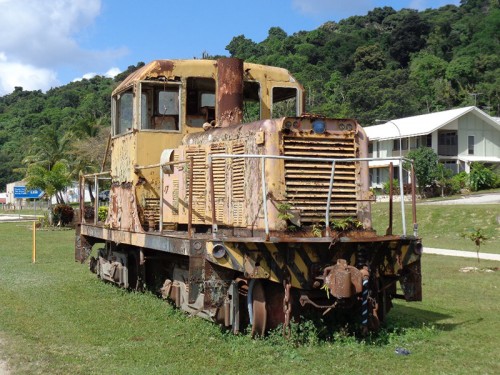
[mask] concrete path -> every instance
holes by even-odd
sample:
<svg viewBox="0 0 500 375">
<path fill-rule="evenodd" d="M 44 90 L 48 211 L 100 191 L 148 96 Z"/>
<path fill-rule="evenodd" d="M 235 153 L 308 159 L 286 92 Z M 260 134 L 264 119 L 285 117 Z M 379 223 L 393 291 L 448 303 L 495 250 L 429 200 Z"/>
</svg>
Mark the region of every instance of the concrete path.
<svg viewBox="0 0 500 375">
<path fill-rule="evenodd" d="M 42 217 L 39 215 L 28 215 L 8 214 L 0 214 L 0 223 L 3 222 L 12 222 L 27 221 L 31 221 L 35 220 L 39 217 Z"/>
<path fill-rule="evenodd" d="M 457 250 L 441 249 L 424 247 L 424 254 L 433 254 L 451 256 L 469 258 L 473 258 L 477 259 L 477 254 L 476 252 Z M 493 260 L 500 261 L 500 254 L 484 253 L 479 252 L 479 258 L 486 260 Z"/>
<path fill-rule="evenodd" d="M 500 204 L 500 193 L 487 193 L 485 194 L 479 194 L 463 195 L 460 199 L 445 200 L 441 200 L 429 202 L 421 202 L 418 204 L 431 205 L 445 205 L 468 204 Z"/>
</svg>

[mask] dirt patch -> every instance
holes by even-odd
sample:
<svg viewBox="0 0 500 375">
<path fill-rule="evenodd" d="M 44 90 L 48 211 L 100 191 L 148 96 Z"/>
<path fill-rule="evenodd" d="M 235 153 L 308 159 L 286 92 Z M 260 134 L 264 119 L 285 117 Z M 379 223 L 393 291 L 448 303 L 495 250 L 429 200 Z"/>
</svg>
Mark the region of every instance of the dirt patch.
<svg viewBox="0 0 500 375">
<path fill-rule="evenodd" d="M 6 361 L 2 359 L 3 355 L 3 351 L 2 351 L 4 343 L 2 339 L 0 337 L 0 375 L 9 375 L 10 373 Z"/>
<path fill-rule="evenodd" d="M 485 273 L 495 272 L 499 270 L 499 268 L 498 267 L 488 268 L 469 267 L 462 267 L 464 268 L 460 268 L 459 271 L 464 273 L 473 272 L 487 272 Z"/>
</svg>

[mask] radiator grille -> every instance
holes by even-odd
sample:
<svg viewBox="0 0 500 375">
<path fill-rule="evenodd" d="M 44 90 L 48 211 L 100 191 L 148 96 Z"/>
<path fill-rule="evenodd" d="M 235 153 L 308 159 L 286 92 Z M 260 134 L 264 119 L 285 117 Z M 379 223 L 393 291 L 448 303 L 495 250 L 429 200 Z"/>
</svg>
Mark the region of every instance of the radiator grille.
<svg viewBox="0 0 500 375">
<path fill-rule="evenodd" d="M 331 163 L 306 161 L 285 160 L 285 174 L 286 196 L 293 209 L 300 210 L 302 224 L 313 224 L 322 221 L 325 217 L 331 171 Z M 353 135 L 349 137 L 342 136 L 337 138 L 330 137 L 306 137 L 284 136 L 284 156 L 290 156 L 320 158 L 356 158 L 356 147 Z M 333 218 L 352 217 L 357 217 L 356 184 L 356 167 L 354 162 L 336 162 L 330 211 Z"/>
</svg>

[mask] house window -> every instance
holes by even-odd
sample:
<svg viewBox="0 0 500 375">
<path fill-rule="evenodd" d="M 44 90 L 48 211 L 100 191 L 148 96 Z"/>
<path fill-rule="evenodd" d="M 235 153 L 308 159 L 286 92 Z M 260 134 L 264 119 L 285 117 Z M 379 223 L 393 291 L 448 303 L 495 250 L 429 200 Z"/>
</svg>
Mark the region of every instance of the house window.
<svg viewBox="0 0 500 375">
<path fill-rule="evenodd" d="M 438 133 L 438 154 L 444 156 L 453 156 L 457 155 L 458 151 L 458 136 L 456 131 L 442 131 Z"/>
<path fill-rule="evenodd" d="M 420 148 L 421 144 L 421 140 L 420 137 L 412 137 L 414 138 L 410 138 L 410 149 L 416 149 Z"/>
<path fill-rule="evenodd" d="M 474 155 L 474 148 L 475 144 L 474 140 L 474 136 L 468 136 L 468 155 Z"/>
<path fill-rule="evenodd" d="M 373 154 L 373 142 L 369 142 L 368 147 L 368 152 L 369 154 Z"/>
<path fill-rule="evenodd" d="M 432 148 L 432 134 L 427 134 L 426 139 L 426 147 Z"/>
<path fill-rule="evenodd" d="M 458 173 L 458 163 L 457 165 L 456 161 L 444 161 L 444 163 L 443 163 L 445 168 L 451 170 L 454 174 Z"/>
<path fill-rule="evenodd" d="M 399 147 L 401 141 L 401 146 L 402 150 L 407 150 L 408 148 L 408 138 L 399 138 L 393 140 L 393 150 L 397 151 L 400 149 Z"/>
</svg>

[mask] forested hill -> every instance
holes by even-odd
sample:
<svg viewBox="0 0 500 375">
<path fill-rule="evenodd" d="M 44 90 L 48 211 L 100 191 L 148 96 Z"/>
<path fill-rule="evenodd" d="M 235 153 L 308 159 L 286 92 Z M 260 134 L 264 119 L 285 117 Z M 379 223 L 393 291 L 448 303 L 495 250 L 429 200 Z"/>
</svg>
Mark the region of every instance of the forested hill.
<svg viewBox="0 0 500 375">
<path fill-rule="evenodd" d="M 372 124 L 375 119 L 389 119 L 442 110 L 465 105 L 474 105 L 477 97 L 477 105 L 496 116 L 500 116 L 500 12 L 498 0 L 462 0 L 461 7 L 451 5 L 419 12 L 407 9 L 397 12 L 390 7 L 376 8 L 364 16 L 354 16 L 338 22 L 327 22 L 318 29 L 308 32 L 299 32 L 289 36 L 280 27 L 270 28 L 268 37 L 259 44 L 240 35 L 234 38 L 226 48 L 232 55 L 250 61 L 288 68 L 308 90 L 308 111 L 334 115 L 356 117 L 363 124 Z"/>
<path fill-rule="evenodd" d="M 290 70 L 308 91 L 306 111 L 332 116 L 355 117 L 364 125 L 373 124 L 375 119 L 390 119 L 475 104 L 493 116 L 500 116 L 500 13 L 499 0 L 462 0 L 460 7 L 451 5 L 419 12 L 408 9 L 397 11 L 389 7 L 375 8 L 365 16 L 354 16 L 338 22 L 328 22 L 314 31 L 303 31 L 288 35 L 279 27 L 272 27 L 265 41 L 255 42 L 242 35 L 234 37 L 226 48 L 231 56 L 253 62 L 284 67 Z M 21 178 L 28 163 L 52 164 L 56 160 L 65 160 L 73 171 L 97 165 L 100 155 L 94 144 L 105 143 L 105 129 L 109 128 L 110 94 L 119 81 L 144 63 L 139 63 L 113 79 L 97 77 L 52 89 L 45 93 L 17 88 L 10 94 L 0 98 L 0 191 L 4 190 L 6 183 Z"/>
</svg>

